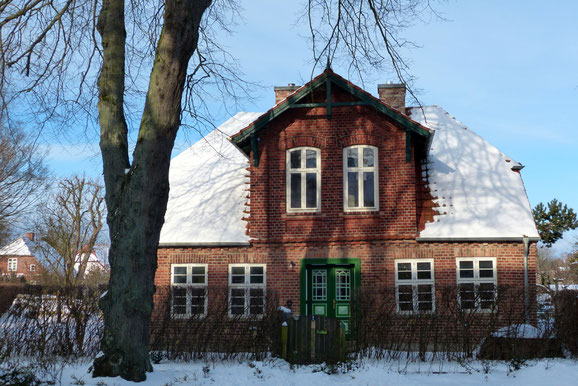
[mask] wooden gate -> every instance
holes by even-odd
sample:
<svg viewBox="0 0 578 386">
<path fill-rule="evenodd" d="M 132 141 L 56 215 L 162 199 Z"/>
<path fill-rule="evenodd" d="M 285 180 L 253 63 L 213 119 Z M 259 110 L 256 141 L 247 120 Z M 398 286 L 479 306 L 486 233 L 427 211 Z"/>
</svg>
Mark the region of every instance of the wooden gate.
<svg viewBox="0 0 578 386">
<path fill-rule="evenodd" d="M 283 323 L 281 337 L 282 335 L 282 350 L 281 357 L 289 362 L 302 364 L 327 362 L 328 363 L 336 363 L 345 359 L 345 330 L 338 319 L 320 316 L 310 315 L 304 316 L 294 316 L 289 318 Z"/>
</svg>

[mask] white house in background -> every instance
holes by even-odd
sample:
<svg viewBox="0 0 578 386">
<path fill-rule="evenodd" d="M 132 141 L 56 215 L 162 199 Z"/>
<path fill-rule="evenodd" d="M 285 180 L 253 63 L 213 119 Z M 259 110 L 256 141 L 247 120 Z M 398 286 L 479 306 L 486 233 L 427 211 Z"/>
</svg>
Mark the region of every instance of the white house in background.
<svg viewBox="0 0 578 386">
<path fill-rule="evenodd" d="M 109 272 L 108 259 L 108 252 L 109 246 L 101 244 L 96 244 L 90 254 L 86 263 L 86 268 L 84 272 L 84 277 L 88 276 L 90 273 L 99 272 Z M 82 250 L 77 254 L 75 261 L 74 269 L 77 274 L 80 269 L 81 264 L 86 258 L 86 252 Z"/>
</svg>

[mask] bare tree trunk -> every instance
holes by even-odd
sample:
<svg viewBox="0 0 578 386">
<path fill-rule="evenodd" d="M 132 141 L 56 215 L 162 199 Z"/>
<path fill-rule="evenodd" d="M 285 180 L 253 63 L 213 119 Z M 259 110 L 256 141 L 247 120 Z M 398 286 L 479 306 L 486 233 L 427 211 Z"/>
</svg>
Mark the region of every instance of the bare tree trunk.
<svg viewBox="0 0 578 386">
<path fill-rule="evenodd" d="M 103 355 L 95 360 L 93 376 L 120 376 L 131 381 L 143 381 L 152 369 L 148 353 L 150 317 L 153 309 L 154 277 L 157 266 L 157 247 L 166 209 L 169 188 L 168 177 L 170 158 L 176 134 L 180 124 L 181 102 L 189 60 L 197 47 L 200 21 L 211 0 L 167 0 L 165 4 L 164 24 L 157 48 L 138 138 L 131 166 L 128 159 L 127 130 L 123 108 L 125 47 L 124 0 L 104 0 L 98 23 L 103 45 L 103 66 L 99 81 L 99 117 L 101 125 L 101 147 L 103 158 L 111 244 L 109 255 L 111 274 L 108 291 L 100 302 L 105 316 L 105 330 L 102 345 Z"/>
</svg>

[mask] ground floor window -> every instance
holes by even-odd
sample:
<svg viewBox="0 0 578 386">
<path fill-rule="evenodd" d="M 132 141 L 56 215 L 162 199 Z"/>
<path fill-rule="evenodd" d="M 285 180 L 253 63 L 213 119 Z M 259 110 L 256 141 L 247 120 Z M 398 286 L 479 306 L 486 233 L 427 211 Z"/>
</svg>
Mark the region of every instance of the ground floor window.
<svg viewBox="0 0 578 386">
<path fill-rule="evenodd" d="M 7 266 L 7 270 L 9 271 L 13 271 L 13 272 L 17 271 L 17 258 L 9 258 L 8 261 Z"/>
<path fill-rule="evenodd" d="M 396 287 L 396 300 L 398 312 L 431 312 L 435 310 L 434 264 L 432 259 L 414 259 L 410 260 L 395 260 Z"/>
<path fill-rule="evenodd" d="M 207 274 L 208 268 L 206 264 L 173 264 L 171 267 L 171 314 L 173 318 L 189 318 L 195 316 L 202 317 L 207 315 Z"/>
<path fill-rule="evenodd" d="M 459 306 L 464 310 L 475 310 L 490 311 L 494 309 L 496 305 L 497 295 L 497 282 L 496 259 L 488 257 L 486 258 L 460 258 L 456 259 L 458 298 Z"/>
<path fill-rule="evenodd" d="M 229 316 L 259 316 L 264 314 L 265 310 L 266 272 L 266 264 L 229 264 Z"/>
</svg>

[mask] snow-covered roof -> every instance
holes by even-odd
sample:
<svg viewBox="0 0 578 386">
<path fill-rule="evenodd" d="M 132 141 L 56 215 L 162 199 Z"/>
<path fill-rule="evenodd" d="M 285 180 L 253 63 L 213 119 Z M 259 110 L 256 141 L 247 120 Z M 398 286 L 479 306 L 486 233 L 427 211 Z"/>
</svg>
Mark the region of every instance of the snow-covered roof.
<svg viewBox="0 0 578 386">
<path fill-rule="evenodd" d="M 421 109 L 413 108 L 410 118 L 436 131 L 428 154 L 429 186 L 440 213 L 425 228 L 420 234 L 421 240 L 460 239 L 519 239 L 523 237 L 539 238 L 520 173 L 511 169 L 522 167 L 440 108 L 434 106 L 423 108 L 425 119 Z M 170 190 L 165 222 L 161 232 L 160 246 L 228 244 L 246 244 L 250 241 L 246 233 L 246 222 L 242 220 L 247 207 L 248 159 L 227 138 L 247 126 L 263 114 L 240 112 L 198 142 L 172 160 L 170 170 Z"/>
<path fill-rule="evenodd" d="M 520 164 L 504 154 L 438 106 L 420 108 L 411 109 L 411 118 L 435 130 L 435 134 L 428 154 L 429 188 L 441 214 L 434 217 L 434 222 L 426 223 L 425 229 L 419 234 L 421 239 L 501 239 L 529 237 L 534 239 L 539 237 L 533 218 L 530 205 L 520 173 L 511 168 L 521 168 Z"/>
<path fill-rule="evenodd" d="M 0 256 L 34 256 L 33 252 L 34 248 L 34 243 L 26 237 L 20 237 L 13 241 L 9 244 L 1 248 L 0 249 Z"/>
<path fill-rule="evenodd" d="M 233 135 L 259 117 L 263 113 L 254 113 L 240 112 L 172 160 L 169 173 L 170 189 L 168 205 L 160 238 L 160 245 L 225 244 L 246 244 L 250 240 L 246 233 L 246 222 L 242 220 L 247 201 L 248 173 L 249 161 L 227 138 Z"/>
</svg>

